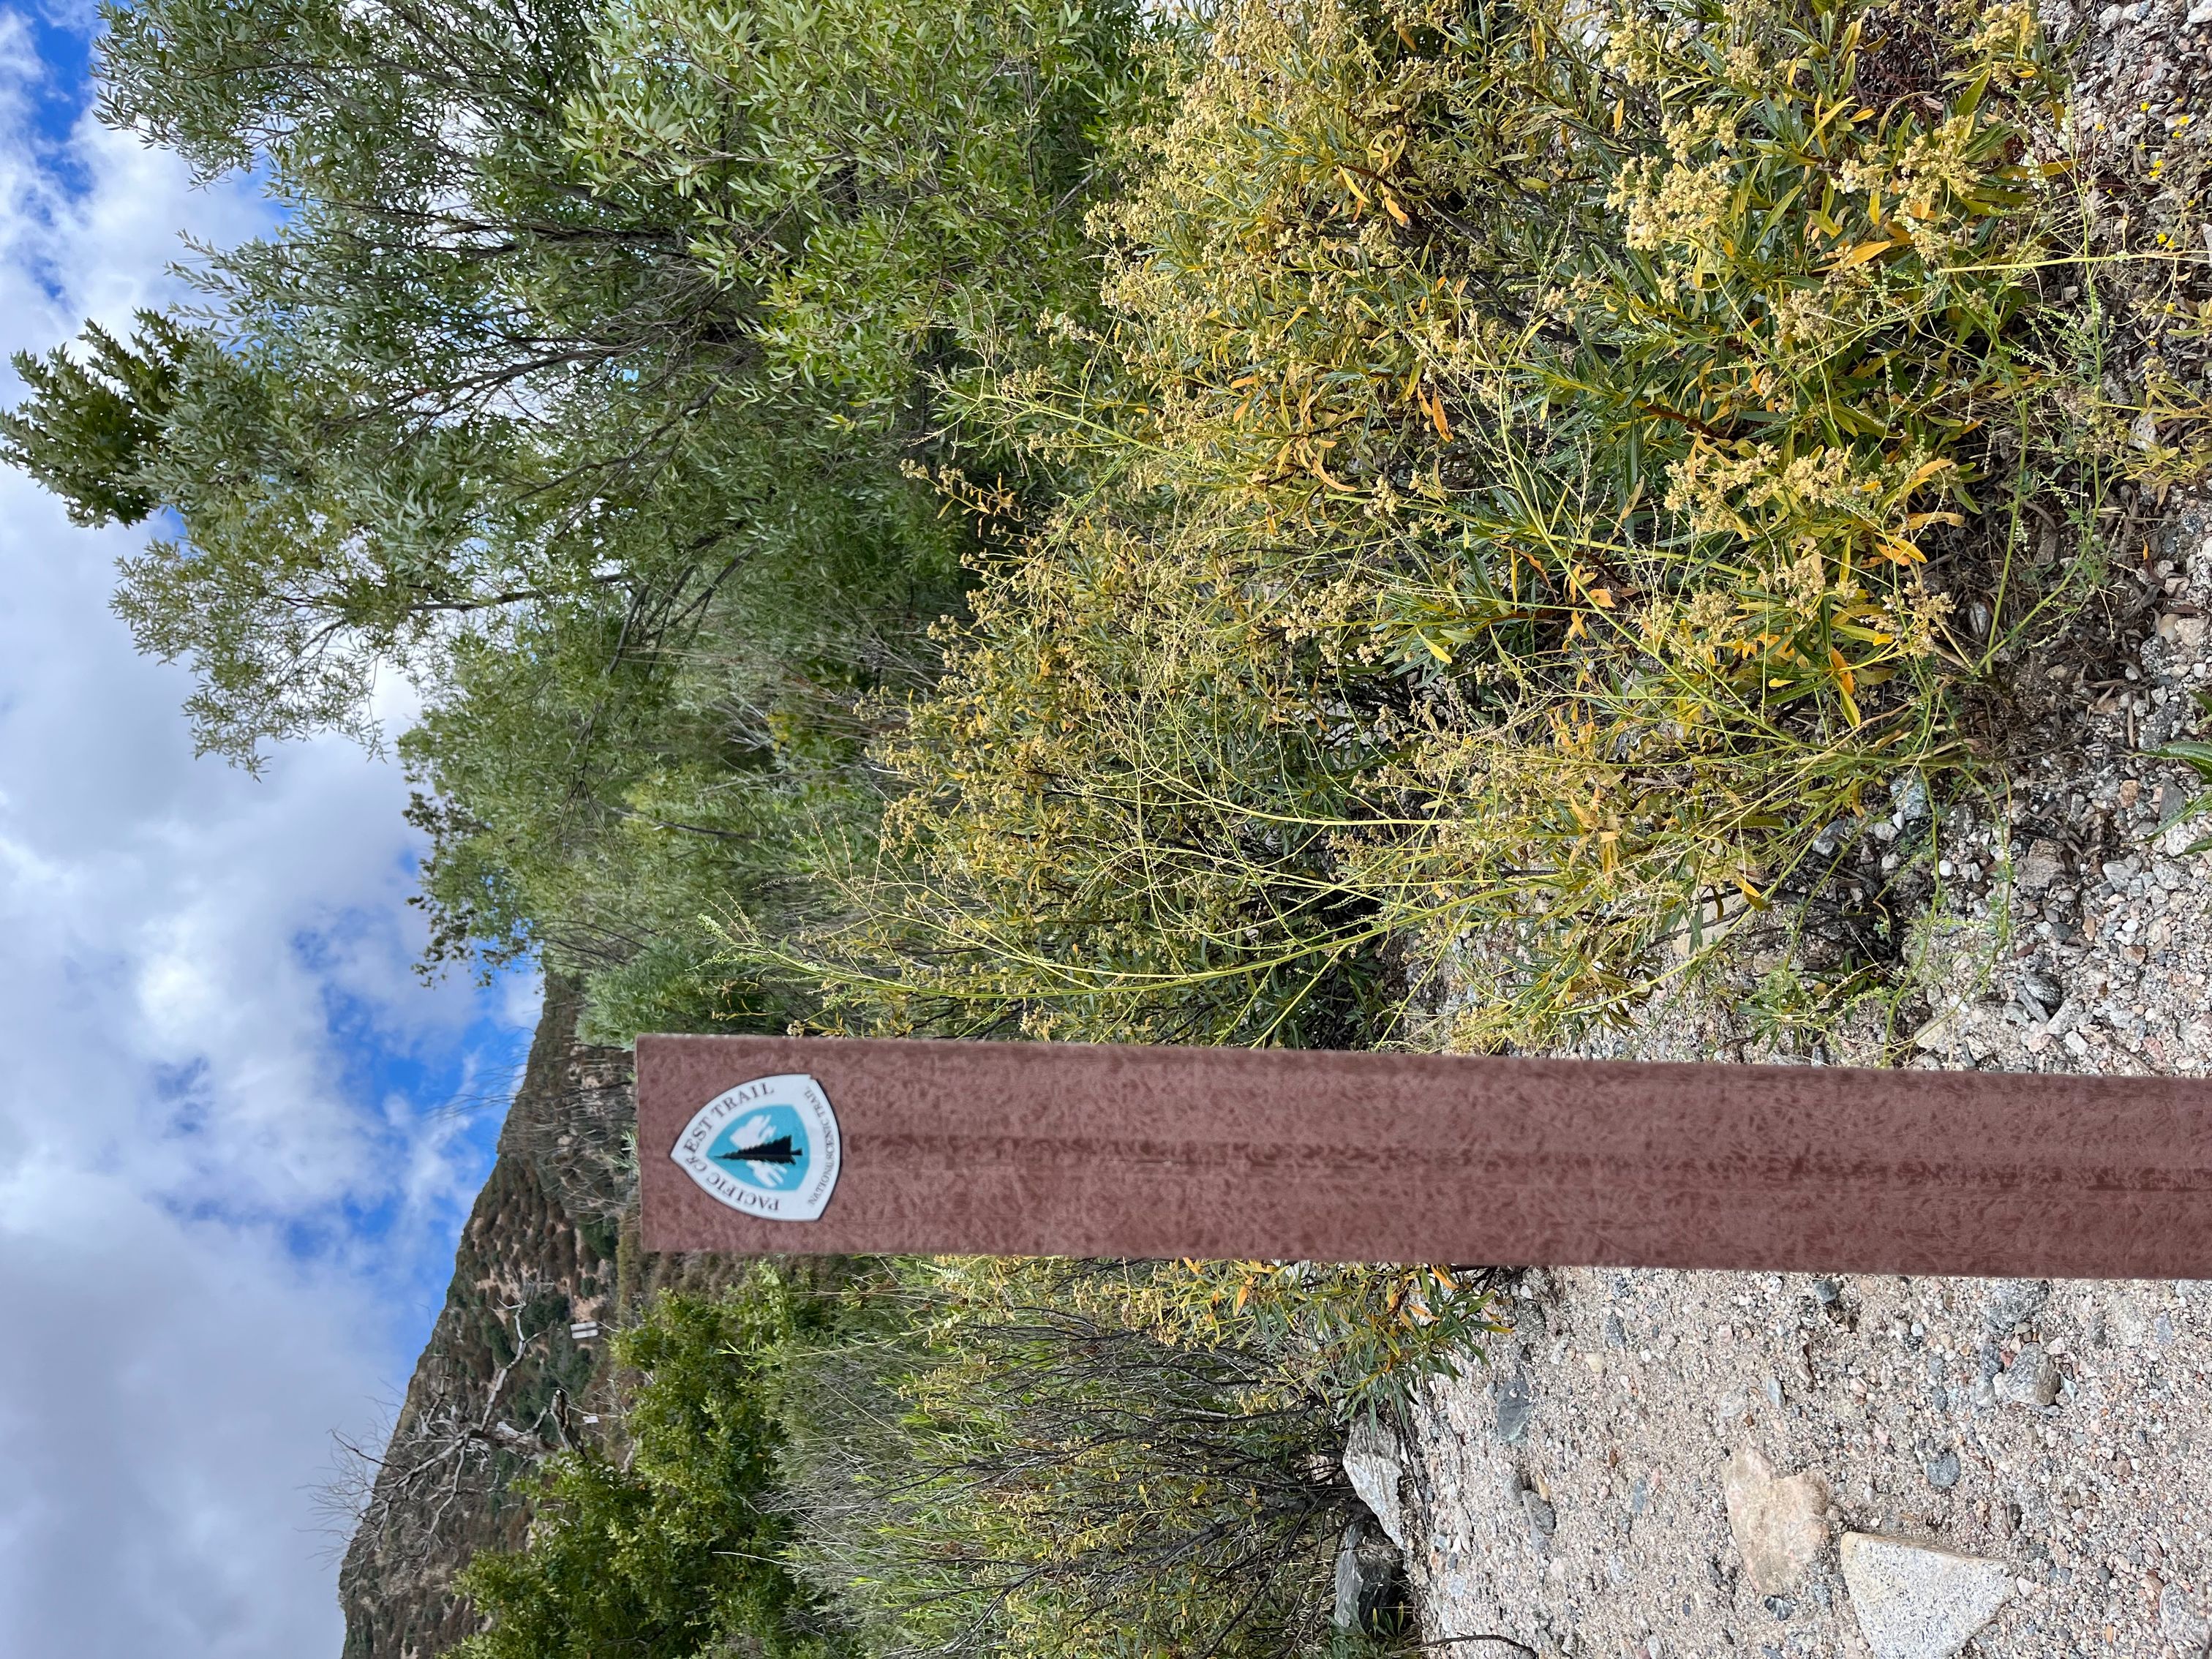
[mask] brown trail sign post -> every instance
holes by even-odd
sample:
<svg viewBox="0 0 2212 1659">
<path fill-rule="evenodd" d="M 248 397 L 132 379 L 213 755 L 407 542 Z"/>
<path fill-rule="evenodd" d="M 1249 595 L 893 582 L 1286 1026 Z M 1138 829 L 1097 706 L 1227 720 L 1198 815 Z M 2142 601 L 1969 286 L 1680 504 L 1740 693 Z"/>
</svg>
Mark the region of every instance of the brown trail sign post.
<svg viewBox="0 0 2212 1659">
<path fill-rule="evenodd" d="M 879 1252 L 1639 1266 L 2033 1276 L 2192 1278 L 2212 1275 L 2212 1085 L 2198 1080 L 1715 1065 L 1657 1065 L 1396 1054 L 890 1040 L 646 1036 L 637 1045 L 640 1144 L 646 1248 L 755 1254 Z"/>
</svg>

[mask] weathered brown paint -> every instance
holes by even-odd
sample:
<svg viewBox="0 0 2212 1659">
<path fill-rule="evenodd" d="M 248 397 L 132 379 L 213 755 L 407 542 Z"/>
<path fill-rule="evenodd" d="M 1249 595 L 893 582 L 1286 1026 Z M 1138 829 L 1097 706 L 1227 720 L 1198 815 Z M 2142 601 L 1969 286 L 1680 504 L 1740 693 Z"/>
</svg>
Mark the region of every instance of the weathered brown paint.
<svg viewBox="0 0 2212 1659">
<path fill-rule="evenodd" d="M 915 1041 L 646 1036 L 637 1048 L 645 1245 L 750 1254 L 893 1252 L 1437 1261 L 2089 1277 L 2212 1277 L 2212 1086 L 2197 1080 L 1713 1065 L 1655 1065 L 1419 1055 Z M 682 1125 L 714 1094 L 748 1078 L 809 1072 L 825 1086 L 842 1127 L 844 1168 L 825 1215 L 812 1224 L 740 1216 L 703 1194 L 667 1157 Z"/>
</svg>

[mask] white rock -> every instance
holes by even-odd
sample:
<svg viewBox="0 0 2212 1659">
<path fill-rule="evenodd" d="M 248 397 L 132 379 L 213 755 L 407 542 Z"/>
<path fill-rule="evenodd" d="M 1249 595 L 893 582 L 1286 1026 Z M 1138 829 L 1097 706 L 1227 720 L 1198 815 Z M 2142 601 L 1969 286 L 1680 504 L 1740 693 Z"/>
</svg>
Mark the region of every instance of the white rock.
<svg viewBox="0 0 2212 1659">
<path fill-rule="evenodd" d="M 2193 6 L 2188 13 L 2186 21 L 2188 26 L 2196 27 L 2212 22 L 2212 0 L 2199 0 L 2199 3 Z"/>
<path fill-rule="evenodd" d="M 1723 1492 L 1732 1532 L 1746 1571 L 1763 1595 L 1782 1595 L 1796 1588 L 1828 1540 L 1824 1513 L 1828 1494 L 1817 1476 L 1802 1473 L 1778 1480 L 1765 1457 L 1747 1444 L 1739 1449 L 1723 1468 Z"/>
<path fill-rule="evenodd" d="M 2131 1293 L 2125 1290 L 2117 1290 L 2107 1297 L 2106 1310 L 2107 1329 L 2112 1339 L 2127 1349 L 2142 1346 L 2150 1335 L 2151 1322 Z"/>
<path fill-rule="evenodd" d="M 2014 1592 L 2012 1578 L 2003 1564 L 1906 1540 L 1848 1532 L 1840 1544 L 1842 1571 L 1860 1629 L 1876 1659 L 1953 1659 Z"/>
<path fill-rule="evenodd" d="M 1341 1462 L 1347 1481 L 1401 1553 L 1408 1551 L 1407 1531 L 1400 1489 L 1404 1467 L 1396 1437 L 1364 1416 L 1356 1419 L 1348 1434 Z"/>
</svg>

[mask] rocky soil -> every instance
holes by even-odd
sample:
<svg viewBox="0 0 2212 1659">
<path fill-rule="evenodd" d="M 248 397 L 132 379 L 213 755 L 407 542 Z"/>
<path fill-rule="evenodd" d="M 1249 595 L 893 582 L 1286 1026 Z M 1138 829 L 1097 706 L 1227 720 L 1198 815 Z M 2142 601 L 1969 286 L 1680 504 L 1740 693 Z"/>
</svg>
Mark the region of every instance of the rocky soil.
<svg viewBox="0 0 2212 1659">
<path fill-rule="evenodd" d="M 1537 1269 L 1522 1279 L 1516 1331 L 1463 1380 L 1429 1388 L 1400 1437 L 1360 1434 L 1346 1468 L 1404 1552 L 1425 1640 L 1460 1656 L 1873 1656 L 1948 1655 L 1971 1636 L 1976 1654 L 2029 1659 L 2088 1654 L 2203 1659 L 2212 1603 L 2212 1282 L 2100 1284 Z M 1872 1560 L 1867 1536 L 1908 1545 Z"/>
</svg>

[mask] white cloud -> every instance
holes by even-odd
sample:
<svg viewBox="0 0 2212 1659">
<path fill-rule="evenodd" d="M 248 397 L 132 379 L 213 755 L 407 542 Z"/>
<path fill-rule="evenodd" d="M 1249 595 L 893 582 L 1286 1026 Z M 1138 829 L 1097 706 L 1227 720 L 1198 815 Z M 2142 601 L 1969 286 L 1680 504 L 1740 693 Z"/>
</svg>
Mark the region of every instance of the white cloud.
<svg viewBox="0 0 2212 1659">
<path fill-rule="evenodd" d="M 425 1109 L 365 1060 L 379 1053 L 450 1058 L 481 1016 L 527 1018 L 526 992 L 419 988 L 406 969 L 420 940 L 410 913 L 402 780 L 336 740 L 282 751 L 260 781 L 190 754 L 180 672 L 138 659 L 106 605 L 113 558 L 136 538 L 70 528 L 57 505 L 14 473 L 0 472 L 0 1652 L 237 1659 L 337 1654 L 339 1625 L 312 1496 L 333 1427 L 361 1427 L 398 1389 L 477 1166 L 472 1118 Z M 51 348 L 90 313 L 112 324 L 165 294 L 180 227 L 219 243 L 249 233 L 267 214 L 249 189 L 193 190 L 177 165 L 88 121 L 50 150 L 31 125 L 39 66 L 21 18 L 0 10 L 0 349 Z M 477 1060 L 459 1088 L 473 1098 L 500 1092 L 500 1063 Z"/>
<path fill-rule="evenodd" d="M 0 1529 L 13 1534 L 0 1553 L 0 1649 L 15 1653 L 301 1656 L 337 1652 L 337 1629 L 301 1483 L 313 1479 L 334 1407 L 357 1418 L 381 1336 L 377 1312 L 357 1283 L 285 1267 L 261 1237 L 179 1223 L 149 1205 L 119 1201 L 112 1177 L 50 1168 L 30 1173 L 40 1189 L 33 1227 L 0 1226 L 0 1297 L 12 1328 L 0 1348 L 0 1438 L 9 1474 Z"/>
</svg>

